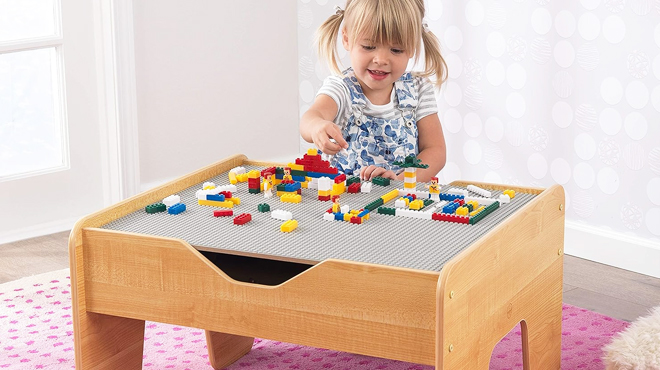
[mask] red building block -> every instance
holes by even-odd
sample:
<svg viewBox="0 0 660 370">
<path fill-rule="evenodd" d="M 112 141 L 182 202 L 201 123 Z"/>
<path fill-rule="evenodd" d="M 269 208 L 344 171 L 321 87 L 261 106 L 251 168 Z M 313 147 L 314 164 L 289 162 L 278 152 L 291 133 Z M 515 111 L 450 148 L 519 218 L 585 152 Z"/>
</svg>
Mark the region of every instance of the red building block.
<svg viewBox="0 0 660 370">
<path fill-rule="evenodd" d="M 359 183 L 353 183 L 348 186 L 348 193 L 359 193 L 361 188 L 361 184 Z"/>
<path fill-rule="evenodd" d="M 215 210 L 213 214 L 214 214 L 214 217 L 231 216 L 233 216 L 233 210 Z"/>
<path fill-rule="evenodd" d="M 346 175 L 344 174 L 340 174 L 334 178 L 334 182 L 338 184 L 339 183 L 346 181 Z"/>
<path fill-rule="evenodd" d="M 221 194 L 225 196 L 225 200 L 226 199 L 232 198 L 232 193 L 229 191 L 222 191 L 218 194 Z"/>
<path fill-rule="evenodd" d="M 323 201 L 330 201 L 331 197 L 332 196 L 328 195 L 326 196 L 318 196 L 318 200 Z"/>
<path fill-rule="evenodd" d="M 276 167 L 270 167 L 261 171 L 261 177 L 265 178 L 265 180 L 268 176 L 269 175 L 275 175 L 276 173 Z"/>
<path fill-rule="evenodd" d="M 416 200 L 416 195 L 414 194 L 408 194 L 406 195 L 412 197 L 413 200 Z"/>
<path fill-rule="evenodd" d="M 355 216 L 350 219 L 350 223 L 359 224 L 363 223 L 362 222 L 362 218 L 358 217 L 359 216 Z"/>
<path fill-rule="evenodd" d="M 236 225 L 242 225 L 252 220 L 251 214 L 247 213 L 242 213 L 234 218 L 233 223 Z"/>
</svg>

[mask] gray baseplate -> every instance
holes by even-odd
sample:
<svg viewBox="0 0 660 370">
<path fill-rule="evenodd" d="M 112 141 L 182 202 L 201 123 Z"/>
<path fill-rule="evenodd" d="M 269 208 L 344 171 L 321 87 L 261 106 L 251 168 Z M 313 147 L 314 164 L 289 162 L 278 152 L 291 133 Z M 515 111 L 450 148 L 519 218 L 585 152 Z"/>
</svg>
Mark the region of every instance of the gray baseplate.
<svg viewBox="0 0 660 370">
<path fill-rule="evenodd" d="M 101 227 L 106 229 L 182 239 L 192 245 L 207 250 L 217 248 L 220 252 L 234 251 L 238 254 L 258 255 L 273 259 L 312 261 L 318 262 L 328 259 L 339 259 L 430 271 L 440 271 L 444 264 L 535 197 L 531 194 L 517 193 L 511 203 L 505 204 L 474 225 L 469 225 L 380 214 L 375 210 L 371 212 L 370 219 L 360 225 L 342 221 L 328 221 L 323 219 L 323 214 L 333 203 L 319 201 L 316 189 L 302 189 L 302 203 L 282 203 L 276 195 L 266 199 L 263 194 L 248 194 L 247 182 L 237 183 L 238 191 L 233 195 L 240 198 L 241 203 L 233 208 L 234 216 L 243 213 L 250 213 L 253 220 L 243 225 L 233 225 L 233 217 L 214 217 L 212 211 L 223 208 L 198 205 L 195 192 L 203 187 L 201 183 L 178 193 L 188 209 L 179 215 L 171 215 L 165 212 L 149 214 L 143 209 L 111 222 Z M 403 181 L 392 181 L 390 186 L 384 187 L 374 184 L 369 194 L 341 194 L 341 205 L 349 205 L 351 209 L 360 209 L 393 189 L 403 189 Z M 271 210 L 281 209 L 291 211 L 299 226 L 294 231 L 286 233 L 279 231 L 283 221 L 271 217 L 270 212 L 260 213 L 256 207 L 262 203 L 268 203 Z M 229 185 L 228 174 L 224 173 L 208 180 L 218 185 Z M 491 190 L 493 197 L 498 197 L 501 191 Z M 264 167 L 244 166 L 247 171 Z M 423 184 L 417 184 L 418 190 L 426 190 Z M 393 200 L 384 206 L 394 208 Z M 442 191 L 451 188 L 443 185 Z M 471 192 L 470 196 L 480 196 Z"/>
</svg>

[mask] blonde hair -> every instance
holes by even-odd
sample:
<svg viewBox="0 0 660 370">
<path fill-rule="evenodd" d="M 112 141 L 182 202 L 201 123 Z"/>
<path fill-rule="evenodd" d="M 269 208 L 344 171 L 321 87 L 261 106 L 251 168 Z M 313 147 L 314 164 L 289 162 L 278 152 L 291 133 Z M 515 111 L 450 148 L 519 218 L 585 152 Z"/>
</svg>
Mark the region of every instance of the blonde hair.
<svg viewBox="0 0 660 370">
<path fill-rule="evenodd" d="M 342 21 L 352 45 L 356 42 L 359 37 L 366 37 L 379 44 L 389 43 L 402 46 L 406 51 L 413 51 L 416 64 L 423 46 L 425 67 L 423 72 L 414 74 L 426 77 L 437 76 L 436 84 L 438 88 L 447 78 L 447 65 L 441 54 L 439 42 L 436 36 L 422 25 L 425 12 L 424 0 L 347 0 L 345 10 L 339 10 L 328 18 L 319 28 L 316 33 L 316 40 L 319 56 L 326 61 L 331 69 L 338 74 L 341 74 L 337 49 L 337 39 L 341 29 Z"/>
</svg>

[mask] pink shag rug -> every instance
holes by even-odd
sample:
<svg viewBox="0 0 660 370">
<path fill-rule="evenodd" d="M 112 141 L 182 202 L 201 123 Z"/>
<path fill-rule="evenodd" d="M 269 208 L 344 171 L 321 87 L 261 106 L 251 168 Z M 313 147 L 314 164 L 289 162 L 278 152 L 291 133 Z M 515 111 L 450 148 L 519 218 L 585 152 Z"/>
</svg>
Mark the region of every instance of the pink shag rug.
<svg viewBox="0 0 660 370">
<path fill-rule="evenodd" d="M 0 369 L 74 369 L 74 359 L 70 287 L 67 269 L 0 284 Z M 267 340 L 256 339 L 252 351 L 227 369 L 273 370 L 320 369 L 347 370 L 351 369 L 429 370 L 433 367 Z M 609 342 L 612 336 L 626 328 L 628 323 L 570 305 L 563 306 L 562 369 L 604 370 L 602 347 Z M 198 329 L 146 322 L 143 369 L 211 369 L 208 360 L 204 332 Z M 490 369 L 506 370 L 522 369 L 521 333 L 518 325 L 498 345 L 492 355 Z"/>
</svg>

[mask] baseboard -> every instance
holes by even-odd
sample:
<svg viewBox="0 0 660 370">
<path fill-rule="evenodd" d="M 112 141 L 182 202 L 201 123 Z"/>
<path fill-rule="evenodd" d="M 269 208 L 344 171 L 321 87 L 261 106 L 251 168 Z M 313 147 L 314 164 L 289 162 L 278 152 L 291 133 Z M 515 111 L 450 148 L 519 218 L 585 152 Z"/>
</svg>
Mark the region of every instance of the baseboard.
<svg viewBox="0 0 660 370">
<path fill-rule="evenodd" d="M 13 230 L 8 232 L 3 232 L 0 236 L 0 244 L 4 244 L 26 239 L 42 236 L 65 231 L 71 230 L 76 222 L 84 216 L 81 217 L 55 221 L 31 226 L 17 230 Z"/>
<path fill-rule="evenodd" d="M 566 221 L 565 234 L 565 254 L 593 261 L 658 278 L 660 278 L 660 242 L 650 240 L 607 230 L 570 221 Z"/>
</svg>

